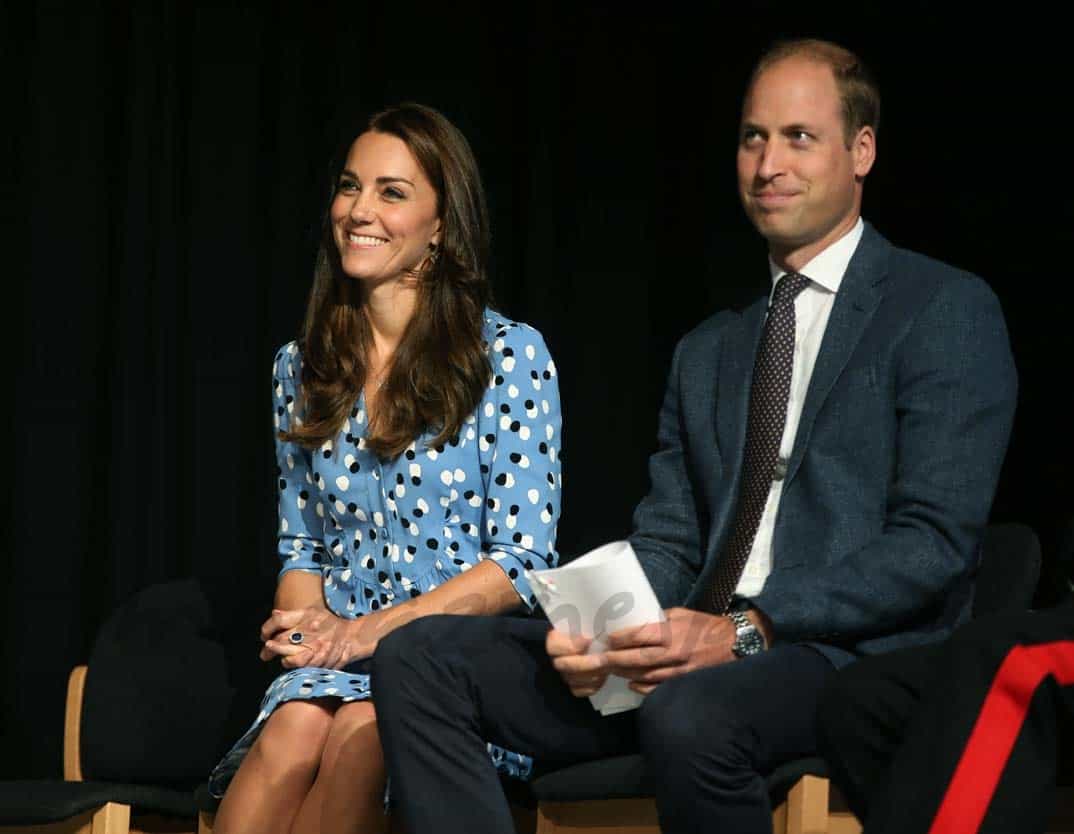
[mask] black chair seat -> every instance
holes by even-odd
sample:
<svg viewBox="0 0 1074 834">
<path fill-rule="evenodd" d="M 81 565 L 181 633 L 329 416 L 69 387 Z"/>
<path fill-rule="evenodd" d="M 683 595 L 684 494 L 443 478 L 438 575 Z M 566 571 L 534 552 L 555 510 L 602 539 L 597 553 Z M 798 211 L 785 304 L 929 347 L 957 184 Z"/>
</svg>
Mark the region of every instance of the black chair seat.
<svg viewBox="0 0 1074 834">
<path fill-rule="evenodd" d="M 0 825 L 38 825 L 56 822 L 96 809 L 109 802 L 129 805 L 138 812 L 195 818 L 197 811 L 193 793 L 145 785 L 97 782 L 68 782 L 56 780 L 17 780 L 0 782 Z"/>
<path fill-rule="evenodd" d="M 621 799 L 653 796 L 645 778 L 641 755 L 627 755 L 584 762 L 568 766 L 542 775 L 531 782 L 532 793 L 540 801 L 570 802 L 598 799 Z"/>
<path fill-rule="evenodd" d="M 540 802 L 571 802 L 604 799 L 623 799 L 652 797 L 653 793 L 645 778 L 642 756 L 636 754 L 609 758 L 575 764 L 540 776 L 531 783 L 533 793 Z M 777 804 L 803 775 L 812 775 L 827 778 L 826 764 L 820 758 L 807 758 L 792 761 L 777 768 L 767 779 L 769 790 Z"/>
<path fill-rule="evenodd" d="M 989 524 L 982 535 L 980 560 L 975 579 L 975 592 L 971 616 L 976 619 L 982 616 L 1010 613 L 1026 610 L 1031 604 L 1039 578 L 1042 559 L 1040 543 L 1033 529 L 1022 523 Z"/>
<path fill-rule="evenodd" d="M 804 776 L 809 775 L 827 779 L 829 775 L 827 766 L 823 759 L 814 757 L 798 759 L 781 765 L 767 777 L 768 790 L 774 806 L 783 801 L 791 789 Z"/>
<path fill-rule="evenodd" d="M 216 813 L 221 800 L 213 796 L 209 791 L 207 782 L 203 782 L 194 790 L 194 804 L 199 812 Z"/>
</svg>

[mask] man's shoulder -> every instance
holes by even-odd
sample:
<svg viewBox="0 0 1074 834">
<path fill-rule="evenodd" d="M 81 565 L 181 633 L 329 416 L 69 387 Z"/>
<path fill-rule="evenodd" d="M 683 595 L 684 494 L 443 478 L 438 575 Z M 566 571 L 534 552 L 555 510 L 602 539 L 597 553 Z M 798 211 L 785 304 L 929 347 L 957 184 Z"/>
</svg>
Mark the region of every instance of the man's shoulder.
<svg viewBox="0 0 1074 834">
<path fill-rule="evenodd" d="M 896 249 L 893 253 L 893 290 L 904 297 L 899 304 L 915 320 L 935 321 L 943 324 L 943 330 L 950 330 L 958 322 L 974 323 L 1002 321 L 1003 317 L 1001 305 L 997 295 L 983 278 L 970 271 L 921 253 L 905 249 Z"/>
<path fill-rule="evenodd" d="M 950 339 L 970 329 L 991 333 L 1005 343 L 1006 335 L 1002 306 L 995 292 L 984 279 L 971 271 L 917 251 L 888 244 L 886 250 L 886 278 L 879 289 L 889 313 L 882 320 L 895 323 L 901 332 L 933 333 L 930 338 Z"/>
<path fill-rule="evenodd" d="M 921 252 L 899 247 L 892 246 L 892 266 L 899 274 L 913 276 L 924 281 L 940 282 L 951 281 L 957 282 L 962 281 L 978 282 L 982 280 L 979 276 L 967 270 Z"/>
<path fill-rule="evenodd" d="M 888 277 L 894 279 L 889 289 L 918 295 L 931 296 L 941 291 L 957 294 L 962 293 L 991 295 L 991 291 L 986 281 L 976 274 L 966 269 L 956 266 L 924 253 L 890 243 L 874 230 L 867 227 L 867 234 L 862 242 L 873 247 L 884 263 Z"/>
<path fill-rule="evenodd" d="M 686 351 L 694 349 L 711 350 L 714 344 L 718 342 L 730 332 L 734 331 L 742 325 L 744 315 L 749 308 L 741 309 L 728 308 L 717 311 L 703 320 L 682 336 L 679 341 L 679 351 Z"/>
</svg>

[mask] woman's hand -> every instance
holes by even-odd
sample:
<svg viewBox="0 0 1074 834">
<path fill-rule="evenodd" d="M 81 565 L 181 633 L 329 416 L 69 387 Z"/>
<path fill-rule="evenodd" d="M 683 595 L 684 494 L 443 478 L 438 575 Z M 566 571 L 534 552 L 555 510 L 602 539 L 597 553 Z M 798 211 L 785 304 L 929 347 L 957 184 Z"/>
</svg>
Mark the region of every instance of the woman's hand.
<svg viewBox="0 0 1074 834">
<path fill-rule="evenodd" d="M 261 628 L 261 638 L 264 644 L 259 656 L 265 661 L 279 657 L 283 666 L 288 669 L 306 666 L 337 668 L 372 656 L 380 640 L 396 629 L 417 618 L 432 614 L 495 615 L 519 606 L 519 597 L 508 577 L 498 565 L 487 560 L 417 597 L 351 620 L 339 617 L 328 610 L 322 599 L 302 605 L 314 593 L 320 593 L 320 576 L 292 570 L 284 575 L 277 594 L 278 606 Z M 302 633 L 302 642 L 294 645 L 289 638 L 294 632 Z"/>
<path fill-rule="evenodd" d="M 355 621 L 347 620 L 337 616 L 323 606 L 316 605 L 298 609 L 275 610 L 261 628 L 261 638 L 264 644 L 259 656 L 264 662 L 279 656 L 282 666 L 289 669 L 305 666 L 329 668 L 338 668 L 361 657 L 355 655 L 356 648 L 351 631 Z M 291 634 L 301 634 L 302 642 L 296 644 L 291 641 Z"/>
<path fill-rule="evenodd" d="M 322 606 L 311 606 L 306 608 L 289 610 L 274 610 L 271 617 L 262 625 L 261 636 L 264 643 L 260 656 L 263 661 L 279 656 L 285 669 L 306 666 L 328 668 L 339 668 L 355 661 L 371 657 L 381 639 L 393 630 L 413 618 L 414 614 L 405 604 L 363 616 L 353 620 L 341 618 Z M 292 643 L 290 638 L 293 633 L 302 634 L 302 643 Z"/>
</svg>

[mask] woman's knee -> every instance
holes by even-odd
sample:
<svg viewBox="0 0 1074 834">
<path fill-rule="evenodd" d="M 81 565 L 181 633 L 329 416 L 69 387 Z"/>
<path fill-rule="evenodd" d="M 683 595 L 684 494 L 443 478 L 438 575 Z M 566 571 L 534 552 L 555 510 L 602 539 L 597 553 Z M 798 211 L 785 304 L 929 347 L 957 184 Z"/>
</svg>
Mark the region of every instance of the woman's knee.
<svg viewBox="0 0 1074 834">
<path fill-rule="evenodd" d="M 255 756 L 270 770 L 281 773 L 296 772 L 313 774 L 318 766 L 333 722 L 333 712 L 331 708 L 316 701 L 292 701 L 280 705 L 269 718 L 249 754 Z"/>
<path fill-rule="evenodd" d="M 326 775 L 342 770 L 348 773 L 348 779 L 359 780 L 367 774 L 378 784 L 383 781 L 383 758 L 377 726 L 375 708 L 371 701 L 346 703 L 338 709 L 333 717 L 320 762 L 321 772 Z"/>
</svg>

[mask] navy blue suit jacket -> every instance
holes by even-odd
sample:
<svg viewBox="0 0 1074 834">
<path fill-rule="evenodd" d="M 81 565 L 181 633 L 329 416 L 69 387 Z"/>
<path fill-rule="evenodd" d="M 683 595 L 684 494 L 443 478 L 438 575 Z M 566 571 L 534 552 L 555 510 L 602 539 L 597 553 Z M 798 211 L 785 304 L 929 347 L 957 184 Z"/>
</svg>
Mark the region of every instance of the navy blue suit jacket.
<svg viewBox="0 0 1074 834">
<path fill-rule="evenodd" d="M 1017 381 L 1002 312 L 993 293 L 978 277 L 891 245 L 868 224 L 837 293 L 805 400 L 775 522 L 772 571 L 753 603 L 772 619 L 778 640 L 813 643 L 839 666 L 855 657 L 939 639 L 968 617 L 980 536 L 988 515 L 1013 420 Z M 651 490 L 636 510 L 631 542 L 663 606 L 700 605 L 730 533 L 739 492 L 752 372 L 768 299 L 767 295 L 741 312 L 719 312 L 684 337 L 676 348 L 659 422 L 658 449 L 650 461 Z"/>
</svg>

